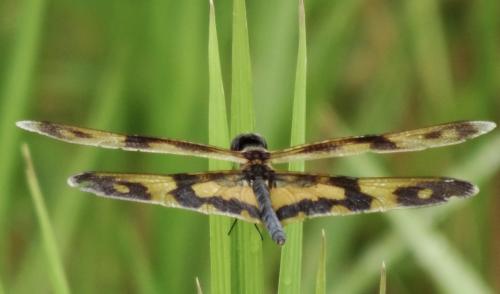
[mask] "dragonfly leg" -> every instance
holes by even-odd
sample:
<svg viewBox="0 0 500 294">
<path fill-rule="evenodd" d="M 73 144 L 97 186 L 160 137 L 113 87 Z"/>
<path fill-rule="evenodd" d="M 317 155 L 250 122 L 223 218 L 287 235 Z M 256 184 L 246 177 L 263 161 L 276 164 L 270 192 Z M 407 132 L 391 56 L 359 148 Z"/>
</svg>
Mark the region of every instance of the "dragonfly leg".
<svg viewBox="0 0 500 294">
<path fill-rule="evenodd" d="M 260 230 L 259 229 L 257 224 L 254 224 L 255 228 L 260 236 L 262 242 L 264 240 L 263 236 Z"/>
<path fill-rule="evenodd" d="M 235 226 L 237 223 L 238 219 L 234 219 L 234 220 L 227 234 L 229 236 L 233 230 Z"/>
</svg>

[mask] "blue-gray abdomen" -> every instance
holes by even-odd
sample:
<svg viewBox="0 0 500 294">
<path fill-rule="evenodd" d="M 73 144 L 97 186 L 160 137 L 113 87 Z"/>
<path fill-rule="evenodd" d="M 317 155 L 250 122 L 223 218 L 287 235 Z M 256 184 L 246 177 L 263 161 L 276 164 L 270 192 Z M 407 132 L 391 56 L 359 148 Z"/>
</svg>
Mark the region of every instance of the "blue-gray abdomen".
<svg viewBox="0 0 500 294">
<path fill-rule="evenodd" d="M 271 237 L 273 241 L 282 246 L 286 240 L 285 234 L 282 226 L 275 212 L 272 207 L 270 197 L 269 188 L 265 180 L 261 177 L 256 177 L 252 182 L 252 188 L 256 197 L 259 207 L 260 217 Z"/>
</svg>

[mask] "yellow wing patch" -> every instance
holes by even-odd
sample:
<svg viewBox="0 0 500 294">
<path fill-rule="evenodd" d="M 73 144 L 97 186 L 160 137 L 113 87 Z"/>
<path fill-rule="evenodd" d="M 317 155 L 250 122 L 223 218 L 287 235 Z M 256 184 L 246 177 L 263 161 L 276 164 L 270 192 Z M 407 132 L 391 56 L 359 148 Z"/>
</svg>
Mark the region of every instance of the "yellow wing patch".
<svg viewBox="0 0 500 294">
<path fill-rule="evenodd" d="M 225 215 L 237 218 L 253 223 L 260 223 L 259 212 L 255 197 L 251 189 L 243 178 L 240 172 L 221 172 L 198 174 L 178 174 L 170 176 L 131 174 L 98 173 L 90 172 L 73 176 L 68 181 L 71 186 L 76 187 L 84 191 L 90 192 L 101 196 L 125 200 L 143 202 L 161 205 L 168 207 L 182 208 L 196 211 L 207 214 Z"/>
<path fill-rule="evenodd" d="M 284 223 L 299 221 L 305 218 L 333 215 L 345 215 L 364 212 L 374 212 L 406 207 L 417 207 L 435 205 L 446 202 L 450 197 L 466 197 L 474 195 L 478 192 L 477 187 L 467 182 L 449 178 L 366 178 L 334 177 L 293 173 L 277 173 L 275 177 L 275 186 L 271 190 L 271 199 L 273 207 L 279 219 Z"/>
</svg>

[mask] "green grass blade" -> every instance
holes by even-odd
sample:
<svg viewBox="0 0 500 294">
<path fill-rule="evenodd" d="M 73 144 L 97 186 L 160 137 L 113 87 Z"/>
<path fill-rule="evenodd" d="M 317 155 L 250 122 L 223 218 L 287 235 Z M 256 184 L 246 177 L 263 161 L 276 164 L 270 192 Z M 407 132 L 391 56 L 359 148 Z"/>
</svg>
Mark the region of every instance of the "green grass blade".
<svg viewBox="0 0 500 294">
<path fill-rule="evenodd" d="M 221 70 L 214 8 L 213 1 L 210 1 L 209 38 L 208 54 L 209 70 L 209 144 L 223 147 L 227 147 L 229 142 L 228 125 L 226 113 L 225 97 Z M 231 293 L 231 239 L 227 237 L 227 232 L 230 225 L 231 219 L 226 217 L 218 216 L 210 216 L 210 257 L 211 279 L 211 293 Z M 209 160 L 209 170 L 227 170 L 231 169 L 231 163 L 214 160 Z"/>
<path fill-rule="evenodd" d="M 11 179 L 14 174 L 12 171 L 15 164 L 16 156 L 12 156 L 15 152 L 20 132 L 14 125 L 15 121 L 21 119 L 27 108 L 28 98 L 39 45 L 40 33 L 42 26 L 43 16 L 43 12 L 45 8 L 45 1 L 41 0 L 26 0 L 21 4 L 23 7 L 19 14 L 17 38 L 12 49 L 12 55 L 10 58 L 10 62 L 4 75 L 6 79 L 1 85 L 3 89 L 0 94 L 0 143 L 0 161 L 2 164 L 0 166 L 0 239 L 5 240 L 5 225 L 7 217 L 7 209 Z M 0 242 L 0 271 L 8 262 L 8 257 L 5 250 L 6 242 Z"/>
<path fill-rule="evenodd" d="M 367 289 L 371 289 L 376 282 L 379 274 L 378 267 L 383 256 L 387 263 L 393 263 L 405 256 L 405 247 L 394 233 L 383 235 L 378 241 L 373 243 L 368 249 L 363 251 L 352 264 L 349 270 L 345 272 L 339 272 L 337 282 L 331 289 L 330 287 L 328 293 L 366 293 Z"/>
<path fill-rule="evenodd" d="M 35 172 L 29 149 L 27 145 L 23 143 L 22 148 L 22 152 L 26 166 L 26 175 L 33 202 L 35 207 L 35 211 L 38 219 L 42 235 L 45 252 L 47 256 L 49 275 L 52 281 L 54 292 L 62 294 L 70 292 L 66 277 L 63 268 L 62 262 L 59 257 L 59 253 L 53 231 L 43 197 L 40 188 Z"/>
<path fill-rule="evenodd" d="M 326 231 L 322 230 L 321 243 L 320 255 L 319 260 L 317 273 L 316 278 L 316 294 L 325 294 L 326 292 L 326 239 L 325 232 Z"/>
<path fill-rule="evenodd" d="M 233 37 L 232 60 L 232 75 L 231 132 L 233 136 L 242 132 L 246 132 L 253 131 L 255 126 L 255 119 L 252 89 L 252 78 L 250 53 L 246 14 L 246 6 L 244 0 L 233 0 Z"/>
<path fill-rule="evenodd" d="M 112 122 L 116 120 L 117 115 L 120 111 L 117 108 L 118 103 L 124 89 L 125 76 L 126 70 L 125 64 L 126 54 L 115 54 L 115 59 L 111 61 L 103 74 L 98 87 L 96 103 L 91 109 L 95 109 L 85 126 L 93 126 L 100 129 L 109 129 Z M 71 249 L 69 244 L 79 220 L 83 211 L 85 202 L 87 198 L 78 196 L 81 192 L 72 188 L 68 194 L 66 185 L 63 180 L 54 195 L 65 195 L 56 202 L 56 206 L 54 210 L 54 221 L 55 229 L 58 233 L 58 238 L 62 255 L 65 256 L 66 252 Z M 26 257 L 21 263 L 19 274 L 18 274 L 13 286 L 13 292 L 18 293 L 23 293 L 31 291 L 32 285 L 36 284 L 39 290 L 43 288 L 43 281 L 39 278 L 45 267 L 44 262 L 44 257 L 40 254 L 35 240 L 31 245 L 27 252 Z M 85 149 L 77 153 L 73 160 L 67 164 L 66 174 L 94 166 L 99 152 L 93 149 Z"/>
<path fill-rule="evenodd" d="M 380 280 L 379 293 L 382 294 L 386 294 L 386 267 L 385 262 L 382 262 L 380 274 Z"/>
<path fill-rule="evenodd" d="M 240 133 L 253 131 L 255 127 L 252 88 L 251 66 L 246 13 L 245 0 L 233 0 L 233 26 L 232 61 L 232 86 L 231 109 L 231 135 L 234 136 Z M 232 243 L 233 271 L 234 275 L 232 288 L 234 293 L 263 293 L 263 275 L 262 242 L 253 225 L 241 222 L 239 222 L 233 233 Z"/>
<path fill-rule="evenodd" d="M 195 282 L 197 290 L 197 294 L 203 294 L 203 293 L 200 282 L 198 277 L 196 277 L 195 280 Z"/>
<path fill-rule="evenodd" d="M 304 4 L 302 0 L 300 0 L 299 9 L 299 37 L 297 63 L 294 95 L 291 136 L 291 146 L 305 143 L 306 109 L 306 85 L 307 63 L 306 32 Z M 297 223 L 286 226 L 285 230 L 287 235 L 287 241 L 283 247 L 281 255 L 280 274 L 279 278 L 278 293 L 301 293 L 301 287 L 302 251 L 302 245 L 303 227 L 302 223 Z M 304 171 L 304 161 L 300 162 L 294 162 L 289 164 L 289 170 L 294 171 Z"/>
</svg>

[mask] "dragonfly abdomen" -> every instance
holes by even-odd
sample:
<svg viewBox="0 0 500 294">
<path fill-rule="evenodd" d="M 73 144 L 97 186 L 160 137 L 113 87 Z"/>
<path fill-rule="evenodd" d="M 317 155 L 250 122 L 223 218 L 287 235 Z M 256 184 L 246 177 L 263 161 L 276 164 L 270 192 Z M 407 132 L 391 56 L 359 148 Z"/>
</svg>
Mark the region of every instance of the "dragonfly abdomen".
<svg viewBox="0 0 500 294">
<path fill-rule="evenodd" d="M 270 199 L 269 188 L 265 181 L 263 177 L 256 177 L 252 182 L 252 188 L 256 197 L 259 207 L 261 221 L 263 222 L 273 241 L 282 246 L 286 240 L 285 233 L 281 224 L 275 212 L 272 208 Z"/>
</svg>

